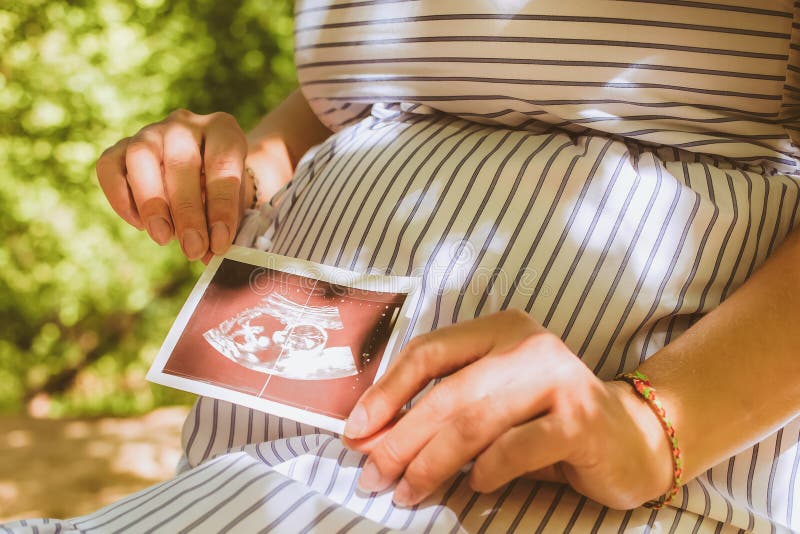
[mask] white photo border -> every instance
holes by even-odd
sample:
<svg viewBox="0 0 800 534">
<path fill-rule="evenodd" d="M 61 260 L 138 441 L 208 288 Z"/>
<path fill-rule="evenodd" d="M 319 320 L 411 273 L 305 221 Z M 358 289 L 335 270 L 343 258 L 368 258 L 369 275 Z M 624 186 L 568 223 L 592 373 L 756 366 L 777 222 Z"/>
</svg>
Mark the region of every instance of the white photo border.
<svg viewBox="0 0 800 534">
<path fill-rule="evenodd" d="M 310 278 L 350 288 L 382 292 L 405 293 L 406 297 L 388 341 L 373 382 L 384 374 L 391 360 L 397 353 L 399 344 L 409 325 L 411 303 L 416 301 L 420 278 L 412 277 L 359 273 L 335 267 L 248 248 L 232 245 L 224 255 L 216 255 L 209 262 L 180 311 L 146 376 L 147 380 L 162 385 L 230 402 L 327 430 L 343 435 L 345 420 L 243 393 L 197 380 L 165 373 L 164 368 L 224 258 L 256 266 Z"/>
</svg>

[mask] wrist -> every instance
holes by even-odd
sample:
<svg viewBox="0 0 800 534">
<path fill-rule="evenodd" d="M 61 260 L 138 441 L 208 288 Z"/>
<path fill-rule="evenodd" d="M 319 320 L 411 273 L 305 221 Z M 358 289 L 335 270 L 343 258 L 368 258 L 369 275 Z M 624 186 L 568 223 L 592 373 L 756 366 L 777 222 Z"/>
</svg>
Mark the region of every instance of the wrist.
<svg viewBox="0 0 800 534">
<path fill-rule="evenodd" d="M 282 140 L 276 136 L 262 137 L 249 143 L 245 166 L 250 172 L 245 172 L 243 188 L 242 201 L 245 208 L 252 208 L 254 203 L 259 205 L 270 200 L 272 196 L 293 177 L 294 168 L 288 148 Z"/>
<path fill-rule="evenodd" d="M 248 145 L 254 154 L 278 152 L 288 163 L 293 170 L 299 160 L 311 147 L 320 143 L 329 137 L 333 133 L 322 124 L 311 109 L 299 88 L 293 92 L 282 102 L 265 116 L 247 135 Z"/>
<path fill-rule="evenodd" d="M 254 178 L 245 178 L 245 189 L 243 197 L 249 208 L 253 198 L 253 193 L 257 191 L 258 203 L 266 202 L 292 178 L 296 164 L 309 148 L 323 141 L 332 134 L 318 119 L 299 90 L 295 90 L 285 100 L 266 115 L 246 136 L 248 147 L 246 166 L 252 169 Z"/>
<path fill-rule="evenodd" d="M 674 471 L 672 445 L 659 418 L 645 399 L 628 383 L 616 380 L 606 383 L 610 390 L 614 392 L 637 431 L 644 460 L 638 475 L 646 481 L 646 486 L 643 490 L 642 500 L 656 499 L 668 493 L 672 488 L 674 480 Z"/>
</svg>

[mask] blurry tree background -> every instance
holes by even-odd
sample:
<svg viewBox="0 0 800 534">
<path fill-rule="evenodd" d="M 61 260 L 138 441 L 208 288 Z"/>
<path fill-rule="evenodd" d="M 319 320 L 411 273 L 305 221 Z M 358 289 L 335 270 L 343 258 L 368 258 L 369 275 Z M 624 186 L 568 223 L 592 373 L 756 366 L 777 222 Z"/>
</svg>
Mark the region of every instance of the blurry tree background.
<svg viewBox="0 0 800 534">
<path fill-rule="evenodd" d="M 292 57 L 292 2 L 288 0 L 99 0 L 93 1 L 7 0 L 0 4 L 0 295 L 0 412 L 22 411 L 27 407 L 44 416 L 124 415 L 141 413 L 162 405 L 189 402 L 189 395 L 145 382 L 144 374 L 203 265 L 188 265 L 175 242 L 162 249 L 117 217 L 107 204 L 96 182 L 94 163 L 103 149 L 181 106 L 202 114 L 222 109 L 235 115 L 246 130 L 296 86 Z"/>
</svg>

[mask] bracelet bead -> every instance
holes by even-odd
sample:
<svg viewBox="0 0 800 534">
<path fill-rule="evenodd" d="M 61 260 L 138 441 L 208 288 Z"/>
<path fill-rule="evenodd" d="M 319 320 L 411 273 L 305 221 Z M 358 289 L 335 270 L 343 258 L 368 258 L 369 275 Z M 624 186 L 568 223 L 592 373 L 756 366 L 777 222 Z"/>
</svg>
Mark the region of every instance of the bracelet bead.
<svg viewBox="0 0 800 534">
<path fill-rule="evenodd" d="M 245 169 L 245 171 L 252 181 L 253 185 L 254 192 L 253 193 L 253 197 L 249 209 L 256 209 L 258 205 L 258 189 L 257 182 L 254 170 L 250 167 L 248 165 Z"/>
<path fill-rule="evenodd" d="M 667 415 L 661 401 L 656 397 L 656 393 L 647 376 L 637 370 L 631 373 L 624 373 L 616 376 L 614 380 L 624 381 L 630 384 L 639 395 L 645 399 L 649 406 L 658 417 L 665 431 L 672 450 L 673 472 L 673 482 L 672 487 L 667 494 L 663 495 L 656 500 L 652 500 L 644 503 L 644 507 L 659 509 L 668 504 L 678 492 L 682 484 L 683 464 L 681 453 L 673 424 Z"/>
</svg>

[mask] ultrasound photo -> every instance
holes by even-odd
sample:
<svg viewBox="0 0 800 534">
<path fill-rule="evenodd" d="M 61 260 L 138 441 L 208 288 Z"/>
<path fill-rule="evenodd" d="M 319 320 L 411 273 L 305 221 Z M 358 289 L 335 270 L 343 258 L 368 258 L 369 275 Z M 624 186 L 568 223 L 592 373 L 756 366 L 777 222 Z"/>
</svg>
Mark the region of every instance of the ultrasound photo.
<svg viewBox="0 0 800 534">
<path fill-rule="evenodd" d="M 233 247 L 226 255 L 212 260 L 184 306 L 148 375 L 152 381 L 203 395 L 219 398 L 338 432 L 342 430 L 345 419 L 359 397 L 382 373 L 405 332 L 405 306 L 416 285 L 416 279 L 359 273 L 239 247 Z"/>
</svg>

